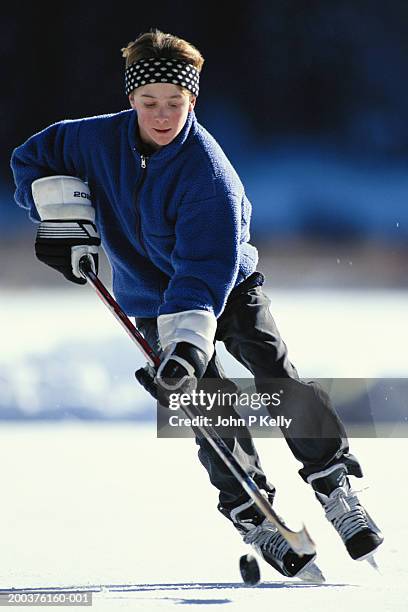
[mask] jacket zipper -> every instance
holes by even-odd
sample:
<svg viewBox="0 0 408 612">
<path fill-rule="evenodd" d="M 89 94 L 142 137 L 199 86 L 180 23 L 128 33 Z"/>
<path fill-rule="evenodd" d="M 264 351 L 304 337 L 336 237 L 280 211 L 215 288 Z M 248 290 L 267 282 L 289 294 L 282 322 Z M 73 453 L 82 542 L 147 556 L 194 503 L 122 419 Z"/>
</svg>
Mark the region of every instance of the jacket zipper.
<svg viewBox="0 0 408 612">
<path fill-rule="evenodd" d="M 143 251 L 147 254 L 143 239 L 141 227 L 140 202 L 140 193 L 146 176 L 147 168 L 147 163 L 148 157 L 144 155 L 141 155 L 141 175 L 136 185 L 134 193 L 134 197 L 136 218 L 136 234 L 140 245 Z"/>
</svg>

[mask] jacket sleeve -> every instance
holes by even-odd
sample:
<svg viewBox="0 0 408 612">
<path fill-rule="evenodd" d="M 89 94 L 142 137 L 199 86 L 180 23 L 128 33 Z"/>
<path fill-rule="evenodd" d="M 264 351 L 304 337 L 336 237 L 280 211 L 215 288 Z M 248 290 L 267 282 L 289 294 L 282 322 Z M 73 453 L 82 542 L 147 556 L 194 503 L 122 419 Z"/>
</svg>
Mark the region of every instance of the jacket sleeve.
<svg viewBox="0 0 408 612">
<path fill-rule="evenodd" d="M 176 241 L 172 256 L 174 272 L 164 296 L 165 300 L 159 310 L 159 315 L 199 309 L 206 310 L 217 316 L 222 312 L 228 295 L 235 283 L 239 267 L 239 252 L 242 197 L 231 193 L 225 193 L 208 199 L 180 204 L 178 209 L 175 229 Z"/>
<path fill-rule="evenodd" d="M 11 159 L 11 166 L 16 187 L 15 200 L 18 205 L 28 210 L 30 218 L 34 221 L 39 221 L 40 219 L 33 200 L 31 190 L 31 183 L 38 178 L 55 175 L 68 175 L 83 178 L 83 170 L 79 150 L 78 136 L 80 120 L 64 121 L 52 125 L 31 137 L 23 144 L 14 150 Z"/>
</svg>

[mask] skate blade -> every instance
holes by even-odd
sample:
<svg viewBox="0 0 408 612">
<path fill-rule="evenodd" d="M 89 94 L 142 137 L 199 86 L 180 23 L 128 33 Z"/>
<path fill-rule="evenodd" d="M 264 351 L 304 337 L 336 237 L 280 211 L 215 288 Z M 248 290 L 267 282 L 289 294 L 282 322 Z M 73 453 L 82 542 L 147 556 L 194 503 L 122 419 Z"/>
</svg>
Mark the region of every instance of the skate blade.
<svg viewBox="0 0 408 612">
<path fill-rule="evenodd" d="M 363 561 L 364 560 L 368 562 L 370 566 L 380 574 L 381 574 L 380 568 L 379 567 L 377 563 L 373 554 L 371 553 L 367 555 L 366 555 L 360 559 L 359 560 L 359 561 Z"/>
<path fill-rule="evenodd" d="M 317 565 L 313 562 L 305 567 L 294 577 L 298 578 L 304 582 L 321 584 L 325 583 L 325 578 L 323 574 Z"/>
</svg>

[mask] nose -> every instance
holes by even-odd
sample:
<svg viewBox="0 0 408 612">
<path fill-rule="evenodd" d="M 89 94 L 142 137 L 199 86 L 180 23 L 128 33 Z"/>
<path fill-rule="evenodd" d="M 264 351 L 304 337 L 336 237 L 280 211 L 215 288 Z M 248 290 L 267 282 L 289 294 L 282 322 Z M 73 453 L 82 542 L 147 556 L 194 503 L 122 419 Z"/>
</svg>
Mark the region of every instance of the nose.
<svg viewBox="0 0 408 612">
<path fill-rule="evenodd" d="M 162 125 L 168 122 L 168 114 L 166 110 L 167 109 L 159 108 L 156 113 L 155 118 L 156 122 L 161 125 Z"/>
</svg>

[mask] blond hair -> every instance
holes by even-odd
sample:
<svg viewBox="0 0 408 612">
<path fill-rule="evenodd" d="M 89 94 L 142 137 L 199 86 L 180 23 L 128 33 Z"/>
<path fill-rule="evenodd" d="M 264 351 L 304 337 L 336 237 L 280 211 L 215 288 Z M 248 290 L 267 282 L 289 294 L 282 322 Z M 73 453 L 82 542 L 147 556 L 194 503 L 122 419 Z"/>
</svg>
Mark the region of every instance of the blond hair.
<svg viewBox="0 0 408 612">
<path fill-rule="evenodd" d="M 200 72 L 204 63 L 204 59 L 199 50 L 189 42 L 174 35 L 168 33 L 164 33 L 156 28 L 151 30 L 138 36 L 135 41 L 131 42 L 125 47 L 121 49 L 122 55 L 126 61 L 126 68 L 141 59 L 153 58 L 151 57 L 174 59 L 185 61 L 191 64 Z"/>
</svg>

